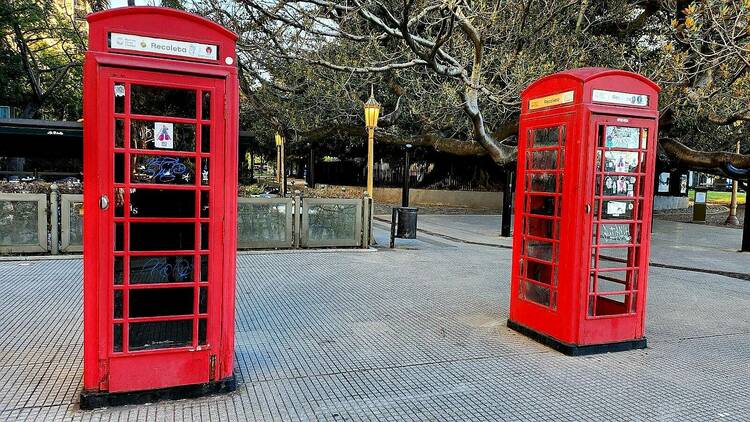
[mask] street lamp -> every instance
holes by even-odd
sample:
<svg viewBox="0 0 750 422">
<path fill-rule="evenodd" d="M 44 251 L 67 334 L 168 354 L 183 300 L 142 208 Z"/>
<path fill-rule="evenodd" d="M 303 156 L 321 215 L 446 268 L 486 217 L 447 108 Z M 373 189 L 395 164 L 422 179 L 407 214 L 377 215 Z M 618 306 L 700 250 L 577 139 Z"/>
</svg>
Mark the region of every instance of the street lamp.
<svg viewBox="0 0 750 422">
<path fill-rule="evenodd" d="M 370 97 L 364 105 L 365 121 L 368 132 L 368 156 L 367 179 L 367 194 L 371 199 L 373 196 L 373 178 L 374 156 L 374 131 L 377 126 L 378 118 L 380 111 L 380 104 L 375 100 L 373 87 L 371 85 L 371 93 Z"/>
<path fill-rule="evenodd" d="M 275 137 L 275 141 L 277 149 L 277 181 L 280 186 L 280 194 L 285 197 L 286 191 L 285 169 L 284 144 L 284 137 L 278 132 L 276 132 Z"/>
</svg>

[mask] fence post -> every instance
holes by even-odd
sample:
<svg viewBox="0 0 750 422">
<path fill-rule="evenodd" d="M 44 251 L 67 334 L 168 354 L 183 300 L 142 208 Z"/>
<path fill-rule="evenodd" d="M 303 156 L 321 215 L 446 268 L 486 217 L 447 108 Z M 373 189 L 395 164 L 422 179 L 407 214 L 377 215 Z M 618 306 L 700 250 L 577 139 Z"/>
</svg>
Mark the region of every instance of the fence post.
<svg viewBox="0 0 750 422">
<path fill-rule="evenodd" d="M 50 226 L 51 234 L 50 238 L 51 248 L 51 254 L 55 255 L 59 254 L 59 220 L 58 197 L 58 187 L 56 184 L 52 184 L 49 189 L 51 189 L 49 198 Z"/>
<path fill-rule="evenodd" d="M 743 231 L 741 247 L 740 252 L 750 252 L 750 224 L 748 221 L 748 209 L 750 206 L 750 176 L 749 174 L 746 180 L 746 197 L 745 214 L 743 226 Z"/>
<path fill-rule="evenodd" d="M 372 241 L 372 200 L 373 199 L 366 195 L 363 197 L 362 216 L 363 214 L 362 237 L 362 248 L 365 249 L 369 248 Z"/>
<path fill-rule="evenodd" d="M 302 233 L 302 229 L 301 225 L 302 221 L 302 203 L 301 196 L 295 194 L 293 201 L 293 207 L 294 211 L 293 220 L 293 248 L 300 248 L 300 240 Z"/>
<path fill-rule="evenodd" d="M 513 171 L 510 169 L 505 169 L 505 184 L 503 192 L 501 223 L 501 237 L 511 237 L 511 230 L 512 222 L 511 217 L 513 205 L 513 192 L 514 188 Z"/>
</svg>

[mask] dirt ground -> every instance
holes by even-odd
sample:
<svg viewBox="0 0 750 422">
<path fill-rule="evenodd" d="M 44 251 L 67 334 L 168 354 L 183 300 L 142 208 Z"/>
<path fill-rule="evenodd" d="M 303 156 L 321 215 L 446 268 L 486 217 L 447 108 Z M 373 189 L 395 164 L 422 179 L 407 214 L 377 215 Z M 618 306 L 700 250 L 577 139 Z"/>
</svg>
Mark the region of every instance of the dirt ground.
<svg viewBox="0 0 750 422">
<path fill-rule="evenodd" d="M 744 222 L 745 210 L 745 205 L 738 206 L 737 213 L 737 217 L 739 221 L 739 225 L 727 225 L 726 222 L 729 211 L 728 207 L 721 205 L 709 205 L 707 212 L 706 223 L 710 225 L 741 229 Z M 668 210 L 658 211 L 654 212 L 654 218 L 657 219 L 684 222 L 692 222 L 693 208 L 692 206 L 686 209 Z"/>
</svg>

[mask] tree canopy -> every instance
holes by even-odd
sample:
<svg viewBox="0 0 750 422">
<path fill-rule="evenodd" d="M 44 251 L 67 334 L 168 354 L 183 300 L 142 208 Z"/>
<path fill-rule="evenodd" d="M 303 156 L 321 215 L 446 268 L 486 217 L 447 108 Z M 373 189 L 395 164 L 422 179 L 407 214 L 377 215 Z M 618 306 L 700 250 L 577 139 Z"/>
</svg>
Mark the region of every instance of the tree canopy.
<svg viewBox="0 0 750 422">
<path fill-rule="evenodd" d="M 208 0 L 192 3 L 198 10 L 239 33 L 246 117 L 260 137 L 269 139 L 277 128 L 306 143 L 365 137 L 360 109 L 372 83 L 385 108 L 377 138 L 382 142 L 427 145 L 455 155 L 488 155 L 500 166 L 515 161 L 515 136 L 520 108 L 519 91 L 541 76 L 570 68 L 596 66 L 624 69 L 645 75 L 662 86 L 660 132 L 661 158 L 672 165 L 726 173 L 727 162 L 738 168 L 750 168 L 750 156 L 725 153 L 748 136 L 750 113 L 750 1 L 618 0 L 602 2 L 583 0 L 443 0 L 298 0 L 237 0 L 233 1 Z"/>
<path fill-rule="evenodd" d="M 272 145 L 274 131 L 282 131 L 291 145 L 323 144 L 343 155 L 365 141 L 362 107 L 373 85 L 383 109 L 376 139 L 382 143 L 419 145 L 457 156 L 487 156 L 500 166 L 515 161 L 515 140 L 520 108 L 519 95 L 525 86 L 544 75 L 575 67 L 598 66 L 624 69 L 645 75 L 660 85 L 660 157 L 667 166 L 699 169 L 736 176 L 737 169 L 749 169 L 750 95 L 750 0 L 615 0 L 604 2 L 585 0 L 195 0 L 171 0 L 167 4 L 204 15 L 238 33 L 241 80 L 241 127 Z M 59 118 L 71 118 L 72 110 L 80 110 L 80 53 L 83 45 L 79 28 L 52 14 L 51 1 L 1 0 L 2 26 L 0 77 L 20 82 L 0 87 L 0 103 L 21 104 L 24 110 L 45 110 Z M 743 141 L 743 154 L 731 154 L 737 141 Z M 93 8 L 105 7 L 102 0 L 91 0 Z"/>
</svg>

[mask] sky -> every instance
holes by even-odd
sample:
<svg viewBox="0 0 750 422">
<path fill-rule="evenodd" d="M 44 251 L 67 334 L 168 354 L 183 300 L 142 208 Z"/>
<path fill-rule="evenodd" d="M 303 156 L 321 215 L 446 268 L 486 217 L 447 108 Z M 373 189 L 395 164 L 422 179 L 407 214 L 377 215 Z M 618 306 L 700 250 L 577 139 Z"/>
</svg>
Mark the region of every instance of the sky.
<svg viewBox="0 0 750 422">
<path fill-rule="evenodd" d="M 161 3 L 160 0 L 135 0 L 135 4 L 139 6 L 144 5 L 158 5 Z M 127 0 L 109 0 L 109 4 L 111 8 L 118 7 L 122 7 L 127 6 Z"/>
</svg>

